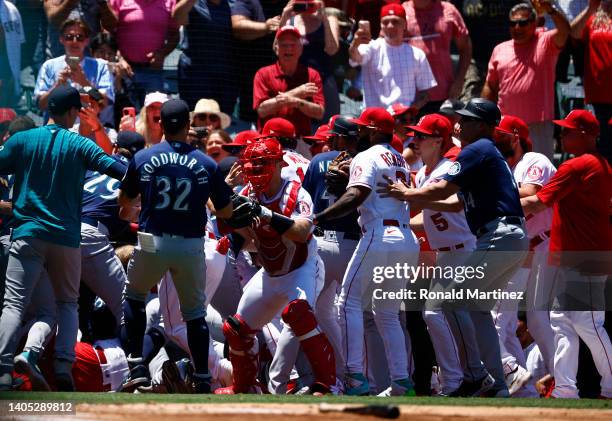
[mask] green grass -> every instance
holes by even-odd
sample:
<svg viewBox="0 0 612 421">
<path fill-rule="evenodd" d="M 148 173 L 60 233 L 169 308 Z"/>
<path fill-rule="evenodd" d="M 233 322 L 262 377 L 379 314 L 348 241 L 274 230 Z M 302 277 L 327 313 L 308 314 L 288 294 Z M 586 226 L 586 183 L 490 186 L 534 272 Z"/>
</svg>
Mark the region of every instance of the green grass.
<svg viewBox="0 0 612 421">
<path fill-rule="evenodd" d="M 469 406 L 498 406 L 521 407 L 564 408 L 589 409 L 612 409 L 612 401 L 585 399 L 578 400 L 556 399 L 519 399 L 467 398 L 396 397 L 387 398 L 367 397 L 332 396 L 319 398 L 311 396 L 242 395 L 226 396 L 211 395 L 143 394 L 101 393 L 71 393 L 55 392 L 51 393 L 37 392 L 6 392 L 0 394 L 0 400 L 68 400 L 80 403 L 101 404 L 156 403 L 301 403 L 320 403 L 387 404 Z"/>
</svg>

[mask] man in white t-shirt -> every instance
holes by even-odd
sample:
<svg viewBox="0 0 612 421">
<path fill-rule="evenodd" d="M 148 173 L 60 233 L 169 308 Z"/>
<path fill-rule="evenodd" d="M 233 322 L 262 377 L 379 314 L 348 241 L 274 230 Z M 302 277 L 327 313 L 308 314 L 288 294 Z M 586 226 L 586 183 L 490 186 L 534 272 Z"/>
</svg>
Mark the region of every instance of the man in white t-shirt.
<svg viewBox="0 0 612 421">
<path fill-rule="evenodd" d="M 437 85 L 425 54 L 421 49 L 413 47 L 404 42 L 404 34 L 406 27 L 406 14 L 404 8 L 398 4 L 388 4 L 381 9 L 381 37 L 372 40 L 368 29 L 362 27 L 357 31 L 349 50 L 350 64 L 355 67 L 361 65 L 364 88 L 364 107 L 381 107 L 386 108 L 399 102 L 419 109 L 429 101 L 428 91 Z"/>
</svg>

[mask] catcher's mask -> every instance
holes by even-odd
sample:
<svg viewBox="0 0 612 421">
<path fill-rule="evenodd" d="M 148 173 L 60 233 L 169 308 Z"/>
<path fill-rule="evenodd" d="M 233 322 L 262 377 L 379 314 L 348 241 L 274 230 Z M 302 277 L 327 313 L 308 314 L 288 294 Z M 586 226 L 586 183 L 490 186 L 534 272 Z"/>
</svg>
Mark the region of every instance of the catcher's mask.
<svg viewBox="0 0 612 421">
<path fill-rule="evenodd" d="M 266 138 L 257 142 L 247 145 L 242 154 L 240 160 L 246 182 L 250 183 L 255 192 L 260 193 L 265 191 L 273 177 L 276 163 L 283 162 L 283 153 L 280 143 L 275 138 Z"/>
</svg>

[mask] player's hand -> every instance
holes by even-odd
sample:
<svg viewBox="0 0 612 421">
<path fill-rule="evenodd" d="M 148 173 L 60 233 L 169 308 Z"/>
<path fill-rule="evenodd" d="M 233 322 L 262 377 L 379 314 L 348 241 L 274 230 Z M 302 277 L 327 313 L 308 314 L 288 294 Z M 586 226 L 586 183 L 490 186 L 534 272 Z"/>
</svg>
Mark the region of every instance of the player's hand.
<svg viewBox="0 0 612 421">
<path fill-rule="evenodd" d="M 387 176 L 383 176 L 388 183 L 377 183 L 377 187 L 380 187 L 376 191 L 382 198 L 391 197 L 400 200 L 406 200 L 409 193 L 410 187 L 400 180 L 395 182 Z"/>
<path fill-rule="evenodd" d="M 244 185 L 244 179 L 242 170 L 242 166 L 236 161 L 232 166 L 228 174 L 225 179 L 225 181 L 230 187 L 234 187 L 240 185 Z"/>
</svg>

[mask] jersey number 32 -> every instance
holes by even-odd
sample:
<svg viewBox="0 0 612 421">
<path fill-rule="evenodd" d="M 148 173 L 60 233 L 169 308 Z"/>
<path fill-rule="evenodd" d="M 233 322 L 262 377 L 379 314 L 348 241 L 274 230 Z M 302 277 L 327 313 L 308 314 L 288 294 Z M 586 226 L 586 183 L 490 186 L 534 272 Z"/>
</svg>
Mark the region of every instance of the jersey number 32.
<svg viewBox="0 0 612 421">
<path fill-rule="evenodd" d="M 188 201 L 189 195 L 192 189 L 192 184 L 191 179 L 183 178 L 172 179 L 168 177 L 162 176 L 156 178 L 156 183 L 158 190 L 158 202 L 155 207 L 155 209 L 162 210 L 170 208 L 175 211 L 189 211 L 189 203 Z"/>
</svg>

